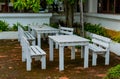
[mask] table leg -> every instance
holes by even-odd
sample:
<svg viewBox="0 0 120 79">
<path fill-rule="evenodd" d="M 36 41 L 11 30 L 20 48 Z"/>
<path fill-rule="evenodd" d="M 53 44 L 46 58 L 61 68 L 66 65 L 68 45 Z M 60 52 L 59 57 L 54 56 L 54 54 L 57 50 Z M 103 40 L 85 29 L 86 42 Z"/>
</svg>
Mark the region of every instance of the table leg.
<svg viewBox="0 0 120 79">
<path fill-rule="evenodd" d="M 53 61 L 53 51 L 54 53 L 53 48 L 53 42 L 50 38 L 49 41 L 49 48 L 50 54 L 49 52 L 50 56 L 49 54 L 50 61 Z"/>
<path fill-rule="evenodd" d="M 71 60 L 74 59 L 75 59 L 75 46 L 72 46 L 71 51 Z"/>
<path fill-rule="evenodd" d="M 81 58 L 84 58 L 84 46 L 81 46 Z"/>
<path fill-rule="evenodd" d="M 39 47 L 41 48 L 41 34 L 38 34 L 38 38 L 37 42 Z"/>
<path fill-rule="evenodd" d="M 89 54 L 88 56 L 89 53 L 88 50 L 89 52 L 87 44 L 84 48 L 84 68 L 88 68 L 88 60 L 89 56 L 88 58 Z"/>
<path fill-rule="evenodd" d="M 64 70 L 64 46 L 59 46 L 59 69 L 60 71 Z"/>
<path fill-rule="evenodd" d="M 55 48 L 58 49 L 58 43 L 55 43 Z M 57 35 L 58 35 L 58 33 L 54 34 Z"/>
</svg>

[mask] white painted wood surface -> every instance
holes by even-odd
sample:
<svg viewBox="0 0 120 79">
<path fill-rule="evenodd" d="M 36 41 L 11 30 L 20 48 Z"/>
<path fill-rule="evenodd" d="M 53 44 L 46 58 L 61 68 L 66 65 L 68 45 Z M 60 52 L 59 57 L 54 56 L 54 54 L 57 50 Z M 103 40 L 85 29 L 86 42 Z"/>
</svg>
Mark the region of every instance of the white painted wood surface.
<svg viewBox="0 0 120 79">
<path fill-rule="evenodd" d="M 20 41 L 21 43 L 22 37 L 23 36 L 25 36 L 26 37 L 28 41 L 32 42 L 32 45 L 35 45 L 35 37 L 27 31 L 24 31 L 24 29 L 22 27 L 18 26 L 18 41 Z"/>
<path fill-rule="evenodd" d="M 32 58 L 34 58 L 40 61 L 41 61 L 41 67 L 42 69 L 46 69 L 46 53 L 40 48 L 38 47 L 40 46 L 30 46 L 30 45 L 26 37 L 22 36 L 22 46 L 24 53 L 25 54 L 23 54 L 26 61 L 26 69 L 27 71 L 31 71 Z"/>
<path fill-rule="evenodd" d="M 53 61 L 53 57 L 54 53 L 52 52 L 54 52 L 53 47 L 53 42 L 57 43 L 59 46 L 59 69 L 60 71 L 64 70 L 64 47 L 67 46 L 72 46 L 73 47 L 71 51 L 71 59 L 74 59 L 75 57 L 75 50 L 74 46 L 84 46 L 84 68 L 88 68 L 88 48 L 89 40 L 76 35 L 56 35 L 54 36 L 49 36 L 49 44 L 50 56 L 49 54 L 50 58 L 50 61 Z"/>
<path fill-rule="evenodd" d="M 47 33 L 51 34 L 55 33 L 53 34 L 58 34 L 59 30 L 57 29 L 46 25 L 34 26 L 30 25 L 32 26 L 29 26 L 29 29 L 32 29 L 32 34 L 36 34 L 34 32 L 38 33 L 37 34 L 37 38 L 38 46 L 41 47 L 41 35 L 44 34 L 49 34 Z"/>
<path fill-rule="evenodd" d="M 74 29 L 72 28 L 59 26 L 59 30 L 60 34 L 71 35 L 73 34 Z"/>
<path fill-rule="evenodd" d="M 101 55 L 105 57 L 105 65 L 109 65 L 110 55 L 110 45 L 111 39 L 110 39 L 106 37 L 100 36 L 101 35 L 92 34 L 92 43 L 89 44 L 89 48 L 92 52 L 92 65 L 95 66 L 96 66 L 97 60 L 97 55 Z"/>
</svg>

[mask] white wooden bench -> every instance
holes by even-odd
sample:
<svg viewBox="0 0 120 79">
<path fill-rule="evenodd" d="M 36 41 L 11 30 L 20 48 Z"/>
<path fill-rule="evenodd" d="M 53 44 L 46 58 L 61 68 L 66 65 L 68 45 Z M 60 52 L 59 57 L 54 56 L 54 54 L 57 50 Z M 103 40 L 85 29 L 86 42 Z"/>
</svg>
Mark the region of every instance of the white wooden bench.
<svg viewBox="0 0 120 79">
<path fill-rule="evenodd" d="M 109 65 L 110 55 L 110 45 L 111 39 L 110 39 L 106 37 L 100 36 L 101 35 L 92 34 L 92 43 L 89 44 L 89 48 L 92 53 L 92 65 L 95 66 L 96 66 L 97 56 L 97 54 L 101 55 L 105 57 L 105 65 Z"/>
<path fill-rule="evenodd" d="M 72 28 L 66 27 L 62 27 L 64 26 L 59 25 L 59 34 L 57 35 L 73 35 L 73 33 L 74 29 Z M 56 43 L 55 47 L 56 45 L 56 48 L 58 48 L 58 44 Z M 75 48 L 74 46 L 73 48 Z"/>
<path fill-rule="evenodd" d="M 35 38 L 32 34 L 27 31 L 24 31 L 24 29 L 22 27 L 18 26 L 18 41 L 21 41 L 22 36 L 25 36 L 29 42 L 32 42 L 32 45 L 35 45 Z"/>
<path fill-rule="evenodd" d="M 46 69 L 46 53 L 38 46 L 30 46 L 30 44 L 27 39 L 27 38 L 23 36 L 22 39 L 22 47 L 24 51 L 24 57 L 26 61 L 26 67 L 27 71 L 30 71 L 31 69 L 32 58 L 35 58 L 35 61 L 36 59 L 41 61 L 41 67 L 42 69 Z"/>
<path fill-rule="evenodd" d="M 72 35 L 74 30 L 73 28 L 63 27 L 59 25 L 59 33 L 62 34 L 68 35 Z"/>
</svg>

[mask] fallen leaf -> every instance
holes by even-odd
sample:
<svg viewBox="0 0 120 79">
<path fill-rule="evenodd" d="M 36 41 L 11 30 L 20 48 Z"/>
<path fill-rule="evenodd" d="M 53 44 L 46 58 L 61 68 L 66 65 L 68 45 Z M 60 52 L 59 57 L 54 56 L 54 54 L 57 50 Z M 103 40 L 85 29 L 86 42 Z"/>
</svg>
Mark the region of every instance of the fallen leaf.
<svg viewBox="0 0 120 79">
<path fill-rule="evenodd" d="M 13 69 L 13 67 L 8 67 L 9 69 Z"/>
</svg>

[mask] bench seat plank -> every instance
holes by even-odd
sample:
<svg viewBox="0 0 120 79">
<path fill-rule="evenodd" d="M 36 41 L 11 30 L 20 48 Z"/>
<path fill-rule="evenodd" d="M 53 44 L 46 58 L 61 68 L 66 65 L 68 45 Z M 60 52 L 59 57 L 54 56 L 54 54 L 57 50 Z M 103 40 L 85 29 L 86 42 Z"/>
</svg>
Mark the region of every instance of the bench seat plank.
<svg viewBox="0 0 120 79">
<path fill-rule="evenodd" d="M 101 47 L 97 46 L 93 44 L 89 44 L 89 49 L 95 52 L 106 52 L 106 50 Z"/>
<path fill-rule="evenodd" d="M 36 56 L 41 55 L 45 55 L 45 53 L 42 49 L 37 46 L 30 46 L 31 48 L 31 53 L 32 51 L 31 56 L 35 56 L 38 55 Z"/>
</svg>

